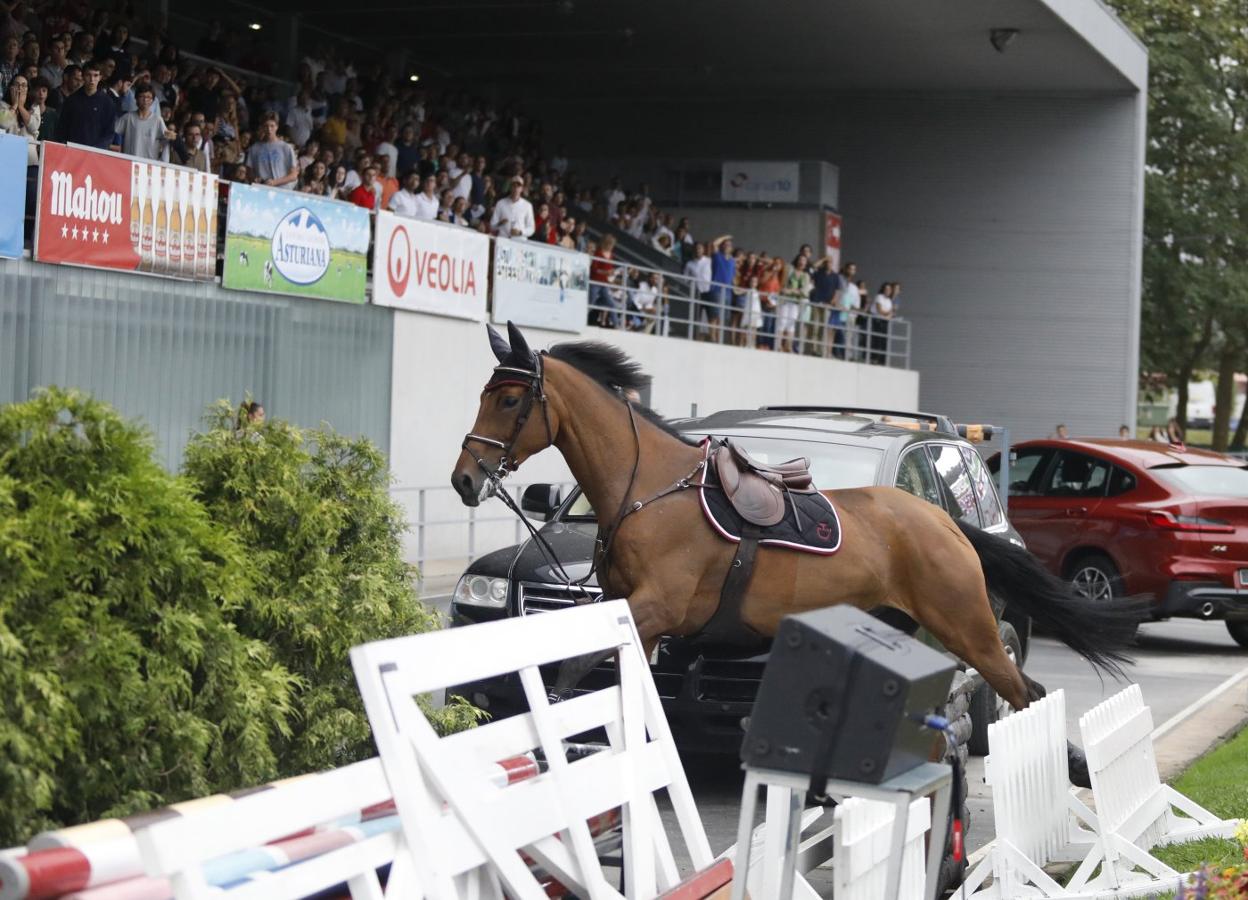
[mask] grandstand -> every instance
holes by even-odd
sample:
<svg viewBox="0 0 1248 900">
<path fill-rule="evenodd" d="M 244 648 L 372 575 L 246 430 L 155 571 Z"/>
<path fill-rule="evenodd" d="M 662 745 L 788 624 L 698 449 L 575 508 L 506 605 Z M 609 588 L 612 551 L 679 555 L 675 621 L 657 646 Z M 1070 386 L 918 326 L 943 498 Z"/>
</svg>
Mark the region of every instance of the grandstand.
<svg viewBox="0 0 1248 900">
<path fill-rule="evenodd" d="M 670 415 L 741 401 L 926 406 L 960 417 L 1008 423 L 1017 438 L 1046 433 L 1057 420 L 1090 434 L 1133 421 L 1138 324 L 1146 54 L 1097 0 L 968 0 L 953 7 L 916 1 L 750 4 L 415 3 L 399 8 L 272 0 L 263 9 L 222 7 L 226 21 L 205 22 L 200 8 L 165 0 L 159 10 L 52 0 L 16 7 L 3 32 L 16 38 L 18 57 L 0 61 L 0 91 L 17 111 L 0 121 L 43 165 L 26 169 L 26 209 L 2 208 L 11 225 L 24 215 L 14 261 L 0 261 L 0 401 L 52 382 L 89 388 L 151 424 L 171 464 L 207 401 L 252 391 L 273 414 L 368 435 L 390 450 L 404 501 L 440 481 L 487 355 L 476 321 L 505 312 L 536 329 L 538 343 L 580 333 L 618 342 L 656 373 L 651 400 Z M 132 251 L 100 253 L 101 222 L 53 220 L 50 187 L 109 170 L 126 197 Z M 528 263 L 500 271 L 499 259 L 520 259 L 511 239 L 545 247 Z M 60 139 L 131 152 L 121 159 L 58 148 Z M 289 220 L 301 202 L 316 212 L 324 237 Z M 91 133 L 101 98 L 116 104 L 117 123 Z M 696 266 L 698 244 L 722 250 L 709 276 Z M 558 461 L 536 460 L 526 475 L 560 479 Z M 31 101 L 10 98 L 8 82 L 25 77 Z M 430 403 L 433 385 L 451 385 L 455 402 Z M 99 71 L 98 98 L 76 83 Z"/>
</svg>

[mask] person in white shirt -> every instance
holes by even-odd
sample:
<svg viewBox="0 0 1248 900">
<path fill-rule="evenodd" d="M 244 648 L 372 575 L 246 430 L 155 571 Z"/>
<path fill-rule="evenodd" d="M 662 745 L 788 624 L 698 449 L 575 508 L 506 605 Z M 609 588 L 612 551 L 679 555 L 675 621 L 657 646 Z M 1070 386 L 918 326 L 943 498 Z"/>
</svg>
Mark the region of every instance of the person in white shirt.
<svg viewBox="0 0 1248 900">
<path fill-rule="evenodd" d="M 881 287 L 870 307 L 871 318 L 870 323 L 870 363 L 884 366 L 887 362 L 888 336 L 890 321 L 894 314 L 893 284 L 886 282 Z"/>
<path fill-rule="evenodd" d="M 833 353 L 837 358 L 852 360 L 856 358 L 856 343 L 857 313 L 862 304 L 860 294 L 855 281 L 857 272 L 856 263 L 850 262 L 842 266 L 841 275 L 842 287 L 839 293 L 839 300 L 834 303 L 838 311 L 837 324 L 834 335 L 834 344 Z"/>
<path fill-rule="evenodd" d="M 518 178 L 513 178 L 510 187 L 509 196 L 499 201 L 496 205 L 490 224 L 491 232 L 504 237 L 529 238 L 535 231 L 535 220 L 533 208 L 530 202 L 522 196 L 523 184 Z"/>
<path fill-rule="evenodd" d="M 404 180 L 402 188 L 390 197 L 388 208 L 393 212 L 402 216 L 416 218 L 416 205 L 420 183 L 419 174 L 414 171 L 409 173 Z"/>
<path fill-rule="evenodd" d="M 398 147 L 393 143 L 396 136 L 396 128 L 392 125 L 388 125 L 383 132 L 382 141 L 376 146 L 374 154 L 378 163 L 380 163 L 384 176 L 390 178 L 396 177 L 397 171 Z"/>
<path fill-rule="evenodd" d="M 658 289 L 652 282 L 653 276 L 649 273 L 643 273 L 640 278 L 637 287 L 633 290 L 631 299 L 632 303 L 639 315 L 632 316 L 629 323 L 631 329 L 650 333 L 654 331 L 656 323 L 655 313 L 657 306 L 659 293 Z"/>
<path fill-rule="evenodd" d="M 616 218 L 619 206 L 627 198 L 620 186 L 620 182 L 618 178 L 613 178 L 610 189 L 606 196 L 607 216 L 610 221 Z"/>
<path fill-rule="evenodd" d="M 697 310 L 703 307 L 708 310 L 718 309 L 718 305 L 711 293 L 712 265 L 704 244 L 698 243 L 694 246 L 693 257 L 684 266 L 684 275 L 691 280 L 694 294 L 691 305 L 692 310 L 690 328 L 695 327 L 698 319 Z"/>
<path fill-rule="evenodd" d="M 471 171 L 462 168 L 457 176 L 451 175 L 450 180 L 451 188 L 450 186 L 451 194 L 454 199 L 463 199 L 467 202 L 471 197 L 473 182 Z"/>
<path fill-rule="evenodd" d="M 437 218 L 440 205 L 436 190 L 437 180 L 435 176 L 429 175 L 424 179 L 422 191 L 414 198 L 414 218 L 433 221 Z"/>
<path fill-rule="evenodd" d="M 310 100 L 310 95 L 306 89 L 301 89 L 286 113 L 285 120 L 290 137 L 296 146 L 301 147 L 307 144 L 316 126 Z"/>
</svg>

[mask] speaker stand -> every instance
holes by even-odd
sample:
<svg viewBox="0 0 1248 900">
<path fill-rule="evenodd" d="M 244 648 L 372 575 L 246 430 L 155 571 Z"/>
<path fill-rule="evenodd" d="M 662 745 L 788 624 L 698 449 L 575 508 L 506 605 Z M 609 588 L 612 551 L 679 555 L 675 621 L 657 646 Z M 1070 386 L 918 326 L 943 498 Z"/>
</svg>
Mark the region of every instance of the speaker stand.
<svg viewBox="0 0 1248 900">
<path fill-rule="evenodd" d="M 902 773 L 878 785 L 828 779 L 826 795 L 836 801 L 856 797 L 892 803 L 895 808 L 893 821 L 884 900 L 897 900 L 910 804 L 917 797 L 933 796 L 932 827 L 928 845 L 925 890 L 926 900 L 934 900 L 947 834 L 952 782 L 952 768 L 946 764 L 928 762 Z M 800 857 L 817 849 L 800 843 L 801 815 L 810 781 L 809 774 L 743 766 L 745 777 L 738 828 L 737 847 L 749 848 L 760 787 L 768 787 L 767 814 L 764 831 L 768 847 L 783 836 L 783 856 L 778 874 L 766 870 L 774 864 L 771 852 L 764 855 L 765 885 L 779 885 L 775 900 L 790 900 Z M 731 900 L 745 900 L 750 857 L 748 852 L 741 855 L 733 881 Z M 807 843 L 826 843 L 825 833 L 817 836 Z"/>
</svg>

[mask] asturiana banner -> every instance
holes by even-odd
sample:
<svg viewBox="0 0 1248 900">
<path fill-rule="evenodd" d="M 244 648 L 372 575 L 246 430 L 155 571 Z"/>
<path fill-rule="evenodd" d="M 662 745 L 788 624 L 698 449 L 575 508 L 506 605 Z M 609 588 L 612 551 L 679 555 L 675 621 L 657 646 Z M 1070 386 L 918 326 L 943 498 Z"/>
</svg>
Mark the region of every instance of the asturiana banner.
<svg viewBox="0 0 1248 900">
<path fill-rule="evenodd" d="M 286 294 L 359 303 L 365 302 L 369 217 L 368 210 L 354 205 L 287 190 L 232 184 L 229 193 L 222 286 L 232 289 Z"/>
<path fill-rule="evenodd" d="M 489 237 L 459 226 L 417 220 L 382 211 L 378 214 L 374 258 L 373 303 L 403 309 L 479 320 L 485 318 L 489 276 Z"/>
<path fill-rule="evenodd" d="M 584 254 L 529 241 L 495 238 L 492 318 L 496 322 L 513 321 L 517 324 L 566 331 L 582 331 L 587 322 L 589 257 Z"/>
<path fill-rule="evenodd" d="M 17 258 L 23 254 L 23 228 L 25 216 L 27 163 L 28 155 L 26 137 L 0 133 L 0 257 Z"/>
<path fill-rule="evenodd" d="M 44 262 L 144 272 L 175 278 L 210 280 L 215 276 L 218 178 L 191 170 L 74 146 L 45 142 L 43 148 L 34 258 Z"/>
</svg>

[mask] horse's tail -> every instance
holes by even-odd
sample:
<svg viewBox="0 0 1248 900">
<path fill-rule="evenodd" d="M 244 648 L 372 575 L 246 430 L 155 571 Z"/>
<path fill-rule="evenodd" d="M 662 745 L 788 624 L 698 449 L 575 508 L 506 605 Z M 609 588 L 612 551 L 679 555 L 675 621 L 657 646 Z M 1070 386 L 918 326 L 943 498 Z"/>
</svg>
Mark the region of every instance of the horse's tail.
<svg viewBox="0 0 1248 900">
<path fill-rule="evenodd" d="M 1142 603 L 1130 598 L 1094 603 L 1076 593 L 1069 584 L 1048 572 L 1030 552 L 1006 539 L 959 521 L 959 527 L 979 556 L 988 590 L 1010 605 L 1031 617 L 1034 624 L 1053 634 L 1096 667 L 1111 675 L 1122 676 L 1122 666 L 1132 661 L 1126 650 L 1143 615 Z"/>
</svg>

